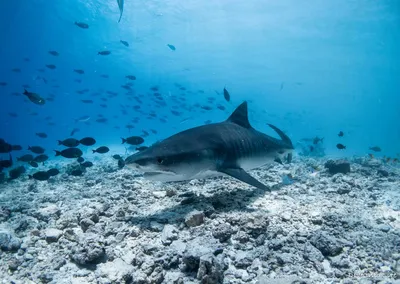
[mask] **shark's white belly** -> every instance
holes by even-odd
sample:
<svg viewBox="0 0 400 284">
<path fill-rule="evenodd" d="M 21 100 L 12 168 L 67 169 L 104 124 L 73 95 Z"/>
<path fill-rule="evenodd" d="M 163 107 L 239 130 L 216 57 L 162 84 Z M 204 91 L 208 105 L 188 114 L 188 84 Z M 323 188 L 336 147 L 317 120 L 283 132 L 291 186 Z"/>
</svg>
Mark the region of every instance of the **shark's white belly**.
<svg viewBox="0 0 400 284">
<path fill-rule="evenodd" d="M 262 157 L 246 158 L 238 160 L 238 165 L 243 169 L 246 171 L 261 167 L 267 164 L 272 163 L 274 162 L 275 156 L 269 155 Z"/>
</svg>

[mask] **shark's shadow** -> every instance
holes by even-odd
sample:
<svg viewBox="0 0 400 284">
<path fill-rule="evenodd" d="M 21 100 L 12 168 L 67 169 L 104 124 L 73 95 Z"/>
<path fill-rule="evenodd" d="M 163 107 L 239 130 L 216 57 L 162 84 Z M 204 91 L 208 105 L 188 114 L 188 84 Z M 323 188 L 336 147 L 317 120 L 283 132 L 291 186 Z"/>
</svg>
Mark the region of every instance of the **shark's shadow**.
<svg viewBox="0 0 400 284">
<path fill-rule="evenodd" d="M 143 227 L 149 227 L 151 222 L 153 221 L 164 224 L 172 224 L 181 223 L 190 212 L 197 210 L 204 212 L 205 216 L 209 217 L 214 213 L 218 213 L 234 211 L 250 212 L 255 211 L 248 207 L 249 204 L 253 202 L 258 198 L 271 193 L 268 191 L 252 187 L 247 189 L 245 189 L 239 186 L 234 189 L 229 189 L 223 186 L 221 186 L 214 189 L 215 193 L 211 192 L 207 192 L 207 196 L 203 194 L 197 195 L 191 191 L 179 194 L 175 197 L 176 205 L 164 209 L 152 214 L 141 216 L 132 216 L 129 220 L 131 224 L 137 225 Z M 274 191 L 279 190 L 284 184 L 277 184 L 270 189 Z"/>
</svg>

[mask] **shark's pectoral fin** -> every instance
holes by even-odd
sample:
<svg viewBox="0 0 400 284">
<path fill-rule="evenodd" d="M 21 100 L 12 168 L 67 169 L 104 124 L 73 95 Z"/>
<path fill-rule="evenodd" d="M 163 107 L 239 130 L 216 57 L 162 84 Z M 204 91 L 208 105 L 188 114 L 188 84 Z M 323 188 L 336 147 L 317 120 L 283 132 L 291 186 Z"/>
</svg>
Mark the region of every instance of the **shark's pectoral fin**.
<svg viewBox="0 0 400 284">
<path fill-rule="evenodd" d="M 264 190 L 270 191 L 270 189 L 265 185 L 260 182 L 245 171 L 241 168 L 220 168 L 219 171 L 239 180 L 243 182 L 258 188 Z"/>
</svg>

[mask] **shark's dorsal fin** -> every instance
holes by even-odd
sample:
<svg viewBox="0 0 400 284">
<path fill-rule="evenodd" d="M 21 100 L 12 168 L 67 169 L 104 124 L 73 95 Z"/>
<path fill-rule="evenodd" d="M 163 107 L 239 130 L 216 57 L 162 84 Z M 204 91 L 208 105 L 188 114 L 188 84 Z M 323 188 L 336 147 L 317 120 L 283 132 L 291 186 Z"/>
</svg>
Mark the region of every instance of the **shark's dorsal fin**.
<svg viewBox="0 0 400 284">
<path fill-rule="evenodd" d="M 289 137 L 281 130 L 275 126 L 271 124 L 268 124 L 272 129 L 276 131 L 282 140 L 284 142 L 288 144 L 293 148 L 293 145 Z"/>
<path fill-rule="evenodd" d="M 246 128 L 251 128 L 251 126 L 248 119 L 248 111 L 247 102 L 245 101 L 241 104 L 240 104 L 230 116 L 227 120 L 228 121 L 236 124 Z"/>
</svg>

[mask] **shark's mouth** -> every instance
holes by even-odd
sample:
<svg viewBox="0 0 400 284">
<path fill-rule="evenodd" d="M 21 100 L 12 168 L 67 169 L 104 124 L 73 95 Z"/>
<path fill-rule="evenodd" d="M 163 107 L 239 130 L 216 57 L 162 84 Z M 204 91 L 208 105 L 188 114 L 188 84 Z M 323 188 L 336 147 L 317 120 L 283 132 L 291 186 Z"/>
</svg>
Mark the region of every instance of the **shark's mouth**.
<svg viewBox="0 0 400 284">
<path fill-rule="evenodd" d="M 154 181 L 168 182 L 186 180 L 182 176 L 171 171 L 147 171 L 149 172 L 145 172 L 143 177 L 146 179 Z"/>
<path fill-rule="evenodd" d="M 154 177 L 162 175 L 168 175 L 173 176 L 177 174 L 171 171 L 149 171 L 144 173 L 144 177 Z"/>
</svg>

